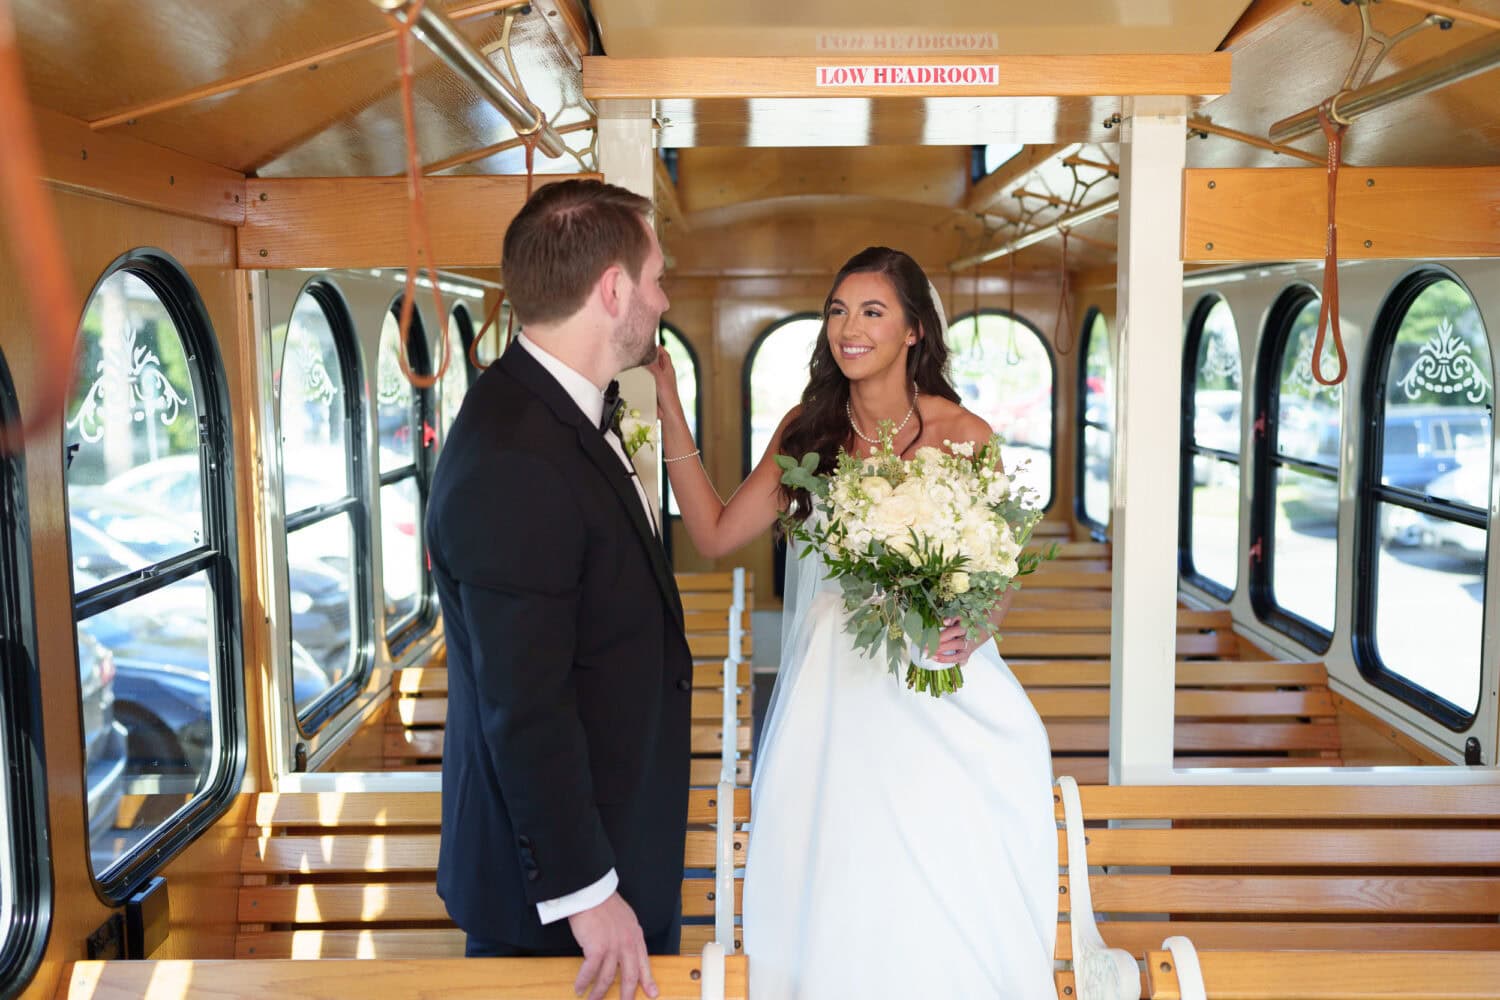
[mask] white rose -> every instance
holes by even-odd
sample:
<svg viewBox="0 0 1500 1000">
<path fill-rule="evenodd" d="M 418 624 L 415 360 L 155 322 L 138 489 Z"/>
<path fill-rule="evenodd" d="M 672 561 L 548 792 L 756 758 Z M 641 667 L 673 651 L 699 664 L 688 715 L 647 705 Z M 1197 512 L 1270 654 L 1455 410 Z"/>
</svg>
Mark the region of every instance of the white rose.
<svg viewBox="0 0 1500 1000">
<path fill-rule="evenodd" d="M 877 534 L 887 535 L 902 534 L 914 523 L 917 512 L 917 504 L 910 495 L 895 493 L 873 507 L 870 514 L 871 525 Z"/>
<path fill-rule="evenodd" d="M 949 583 L 950 587 L 955 594 L 965 594 L 970 588 L 970 579 L 968 573 L 961 571 L 957 571 L 952 573 L 949 579 Z"/>
<path fill-rule="evenodd" d="M 950 442 L 950 450 L 956 455 L 968 458 L 973 456 L 974 450 L 974 444 L 971 442 Z"/>
<path fill-rule="evenodd" d="M 915 460 L 920 461 L 930 467 L 928 468 L 939 466 L 944 458 L 944 453 L 938 448 L 931 446 L 924 446 L 917 449 L 914 456 Z"/>
<path fill-rule="evenodd" d="M 890 483 L 884 478 L 877 476 L 866 476 L 860 480 L 860 488 L 871 501 L 877 504 L 891 496 L 894 491 Z"/>
</svg>

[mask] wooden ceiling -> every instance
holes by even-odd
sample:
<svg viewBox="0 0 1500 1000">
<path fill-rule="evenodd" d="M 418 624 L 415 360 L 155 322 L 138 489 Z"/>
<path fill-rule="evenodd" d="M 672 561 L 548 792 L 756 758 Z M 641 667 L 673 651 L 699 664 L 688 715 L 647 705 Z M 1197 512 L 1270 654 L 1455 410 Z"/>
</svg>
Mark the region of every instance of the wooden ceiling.
<svg viewBox="0 0 1500 1000">
<path fill-rule="evenodd" d="M 1105 169 L 1065 166 L 1066 156 L 1107 164 L 1117 157 L 1116 132 L 1102 127 L 1119 99 L 1102 97 L 1061 103 L 1014 99 L 1000 120 L 979 116 L 965 99 L 809 102 L 773 101 L 700 110 L 687 102 L 657 102 L 662 144 L 681 147 L 667 241 L 679 268 L 749 273 L 827 269 L 863 243 L 915 240 L 928 267 L 1005 240 L 1019 218 L 1044 223 L 1062 213 L 1076 182 L 1096 181 L 1087 201 L 1114 193 Z M 392 41 L 377 39 L 390 25 L 368 0 L 13 0 L 28 81 L 35 103 L 88 122 L 129 115 L 109 129 L 236 170 L 265 177 L 397 174 L 404 156 Z M 1216 125 L 1263 138 L 1272 122 L 1312 106 L 1338 88 L 1360 39 L 1357 11 L 1339 0 L 1107 0 L 1054 0 L 1045 4 L 808 0 L 727 4 L 685 0 L 593 0 L 592 9 L 611 56 L 848 54 L 904 38 L 920 53 L 1233 52 L 1233 89 L 1196 112 Z M 1500 70 L 1361 118 L 1347 135 L 1345 160 L 1365 166 L 1500 163 Z M 514 19 L 512 49 L 522 81 L 539 106 L 561 123 L 587 123 L 578 64 L 577 0 L 543 0 Z M 416 46 L 418 136 L 422 160 L 430 164 L 507 141 L 515 132 L 463 82 Z M 1189 167 L 1302 165 L 1299 161 L 1217 135 L 1188 139 Z M 496 44 L 513 0 L 429 0 L 448 11 L 477 45 Z M 1382 74 L 1438 56 L 1488 30 L 1460 20 L 1448 30 L 1427 29 L 1387 58 Z M 1009 133 L 1032 143 L 1018 159 L 976 185 L 969 178 L 969 144 Z M 1114 221 L 1107 217 L 1080 229 L 1068 255 L 1070 268 L 1088 270 L 1113 263 Z M 796 114 L 817 121 L 822 147 L 778 148 L 778 124 Z M 1375 27 L 1392 33 L 1422 16 L 1406 3 L 1387 0 L 1372 7 Z M 452 169 L 460 174 L 520 172 L 522 151 L 510 149 Z M 250 73 L 268 78 L 161 111 L 150 104 L 208 90 Z M 1021 253 L 1021 268 L 1056 269 L 1061 251 L 1055 241 Z M 1500 19 L 1500 0 L 1445 0 L 1445 5 Z M 573 172 L 577 162 L 537 157 L 539 171 Z M 1320 157 L 1321 139 L 1309 136 L 1296 147 Z M 589 144 L 587 128 L 566 136 L 575 150 Z"/>
</svg>

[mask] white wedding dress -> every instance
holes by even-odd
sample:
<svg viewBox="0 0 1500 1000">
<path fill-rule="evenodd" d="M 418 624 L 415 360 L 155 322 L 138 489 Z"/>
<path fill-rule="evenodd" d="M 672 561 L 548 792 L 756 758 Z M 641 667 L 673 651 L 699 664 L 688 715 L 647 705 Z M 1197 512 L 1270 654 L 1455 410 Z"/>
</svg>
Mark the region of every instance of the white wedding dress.
<svg viewBox="0 0 1500 1000">
<path fill-rule="evenodd" d="M 974 653 L 964 670 L 964 688 L 940 699 L 910 691 L 879 661 L 858 653 L 845 630 L 841 587 L 827 579 L 817 551 L 800 560 L 789 550 L 781 668 L 756 762 L 743 907 L 743 931 L 753 1000 L 823 1000 L 931 997 L 1055 1000 L 1053 961 L 1058 905 L 1058 836 L 1054 816 L 1050 751 L 1042 722 L 992 642 Z"/>
</svg>

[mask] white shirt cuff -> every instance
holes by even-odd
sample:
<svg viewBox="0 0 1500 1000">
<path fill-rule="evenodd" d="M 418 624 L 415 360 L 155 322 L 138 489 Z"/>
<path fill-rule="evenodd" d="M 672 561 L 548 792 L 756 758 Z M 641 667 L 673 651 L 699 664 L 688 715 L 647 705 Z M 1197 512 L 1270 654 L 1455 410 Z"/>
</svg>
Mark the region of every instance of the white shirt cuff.
<svg viewBox="0 0 1500 1000">
<path fill-rule="evenodd" d="M 540 922 L 545 925 L 557 922 L 602 904 L 616 891 L 619 882 L 616 870 L 612 868 L 600 879 L 591 885 L 562 897 L 543 901 L 536 904 Z"/>
</svg>

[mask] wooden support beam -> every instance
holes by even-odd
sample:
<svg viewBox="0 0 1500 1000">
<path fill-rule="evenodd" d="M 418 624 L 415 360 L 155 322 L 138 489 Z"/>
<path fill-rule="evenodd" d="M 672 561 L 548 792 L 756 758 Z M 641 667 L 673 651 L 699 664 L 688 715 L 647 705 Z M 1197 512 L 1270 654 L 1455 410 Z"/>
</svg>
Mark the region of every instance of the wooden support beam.
<svg viewBox="0 0 1500 1000">
<path fill-rule="evenodd" d="M 122 135 L 94 133 L 85 122 L 39 107 L 32 108 L 42 152 L 44 179 L 57 186 L 201 220 L 238 225 L 245 220 L 244 177 L 240 173 L 181 153 Z"/>
<path fill-rule="evenodd" d="M 245 184 L 247 215 L 239 236 L 238 266 L 245 268 L 403 267 L 408 263 L 407 190 L 405 178 L 358 178 L 252 179 Z M 426 178 L 423 189 L 433 250 L 439 267 L 498 267 L 504 230 L 526 200 L 525 176 L 462 176 Z M 567 174 L 536 177 L 538 185 L 569 179 Z"/>
<path fill-rule="evenodd" d="M 1033 55 L 873 57 L 722 57 L 650 58 L 588 57 L 583 60 L 583 94 L 590 99 L 820 98 L 1026 96 L 1083 97 L 1149 95 L 1213 96 L 1229 92 L 1231 56 L 1221 52 L 1164 56 L 1153 54 Z M 990 82 L 952 85 L 927 82 L 895 85 L 875 82 L 877 70 L 888 73 L 897 66 L 904 70 L 948 68 L 973 69 Z M 840 70 L 864 70 L 865 83 L 821 84 Z"/>
<path fill-rule="evenodd" d="M 1500 167 L 1345 168 L 1340 172 L 1337 202 L 1338 246 L 1340 259 L 1390 259 L 1500 257 Z M 1182 260 L 1216 264 L 1264 261 L 1320 260 L 1324 255 L 1327 187 L 1325 170 L 1294 168 L 1186 169 Z"/>
</svg>

